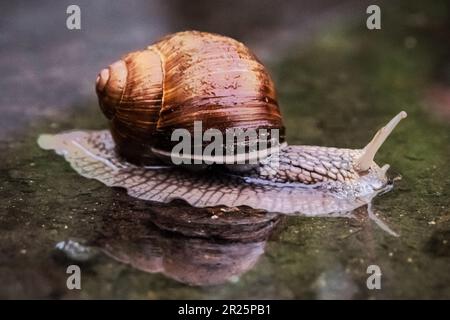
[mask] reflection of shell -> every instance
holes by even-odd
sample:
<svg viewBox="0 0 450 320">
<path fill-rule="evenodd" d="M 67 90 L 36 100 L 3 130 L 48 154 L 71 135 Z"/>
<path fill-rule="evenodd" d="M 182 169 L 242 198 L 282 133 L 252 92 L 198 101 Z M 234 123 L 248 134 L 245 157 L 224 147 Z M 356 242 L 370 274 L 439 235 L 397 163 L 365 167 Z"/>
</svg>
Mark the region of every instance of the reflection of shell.
<svg viewBox="0 0 450 320">
<path fill-rule="evenodd" d="M 192 133 L 194 121 L 202 121 L 203 131 L 214 128 L 224 132 L 228 128 L 263 129 L 284 129 L 273 83 L 265 68 L 244 44 L 230 38 L 203 32 L 188 31 L 170 35 L 144 50 L 130 53 L 100 72 L 96 84 L 96 89 L 102 111 L 111 122 L 111 130 L 119 152 L 130 160 L 138 161 L 140 157 L 151 157 L 150 147 L 170 152 L 175 142 L 170 139 L 173 129 L 186 129 Z"/>
<path fill-rule="evenodd" d="M 193 285 L 209 285 L 220 284 L 228 280 L 234 276 L 238 276 L 252 268 L 260 257 L 264 252 L 266 241 L 259 242 L 239 243 L 230 242 L 228 243 L 216 243 L 209 240 L 192 238 L 188 240 L 166 242 L 163 246 L 163 250 L 165 254 L 165 258 L 163 262 L 164 268 L 164 274 L 181 282 Z"/>
<path fill-rule="evenodd" d="M 196 209 L 191 209 L 180 201 L 181 211 L 179 206 L 152 207 L 152 211 L 155 213 L 152 217 L 152 222 L 160 228 L 160 229 L 180 233 L 189 237 L 201 237 L 227 240 L 246 241 L 253 241 L 264 240 L 281 219 L 278 214 L 242 208 L 233 210 L 218 207 L 200 210 Z"/>
<path fill-rule="evenodd" d="M 185 205 L 156 207 L 149 215 L 143 219 L 123 220 L 107 221 L 108 232 L 94 242 L 107 254 L 118 261 L 129 264 L 142 271 L 153 273 L 159 272 L 182 283 L 201 286 L 220 284 L 225 282 L 234 276 L 238 276 L 252 268 L 264 252 L 266 241 L 279 220 L 278 216 L 268 214 L 266 218 L 250 209 L 244 213 L 239 211 L 223 213 L 215 218 L 211 219 L 214 213 L 207 209 L 195 209 Z M 157 221 L 160 225 L 166 218 L 173 222 L 163 225 L 165 229 L 173 232 L 162 231 L 146 220 Z M 253 220 L 259 227 L 259 231 L 249 228 Z M 193 221 L 194 227 L 187 226 L 187 221 Z M 194 232 L 194 228 L 200 228 L 202 232 Z"/>
</svg>

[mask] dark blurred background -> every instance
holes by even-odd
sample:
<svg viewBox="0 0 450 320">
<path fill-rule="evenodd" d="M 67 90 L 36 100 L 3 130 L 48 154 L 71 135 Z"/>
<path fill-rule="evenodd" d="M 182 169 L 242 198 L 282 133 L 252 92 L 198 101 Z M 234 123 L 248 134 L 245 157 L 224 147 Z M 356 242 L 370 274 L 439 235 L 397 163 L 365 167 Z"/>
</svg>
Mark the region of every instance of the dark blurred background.
<svg viewBox="0 0 450 320">
<path fill-rule="evenodd" d="M 369 2 L 352 0 L 290 1 L 279 2 L 270 0 L 210 1 L 155 0 L 151 1 L 133 0 L 127 1 L 87 0 L 64 1 L 3 1 L 0 5 L 0 69 L 2 75 L 0 79 L 0 107 L 2 114 L 0 118 L 0 135 L 6 140 L 11 132 L 21 130 L 34 119 L 59 118 L 76 104 L 84 103 L 88 99 L 95 99 L 93 83 L 98 71 L 128 51 L 143 48 L 168 33 L 192 29 L 214 32 L 233 37 L 245 43 L 267 64 L 274 60 L 293 44 L 297 44 L 310 38 L 319 30 L 326 27 L 340 19 L 351 19 L 364 26 L 366 17 L 365 10 Z M 71 4 L 78 4 L 81 10 L 81 30 L 67 30 L 66 25 L 66 9 Z"/>
</svg>

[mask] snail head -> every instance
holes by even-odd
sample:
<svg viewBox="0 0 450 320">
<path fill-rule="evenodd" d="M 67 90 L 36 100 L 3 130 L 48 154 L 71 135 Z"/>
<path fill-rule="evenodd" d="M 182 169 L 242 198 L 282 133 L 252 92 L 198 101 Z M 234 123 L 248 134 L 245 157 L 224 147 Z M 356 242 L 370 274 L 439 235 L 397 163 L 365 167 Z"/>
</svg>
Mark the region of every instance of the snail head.
<svg viewBox="0 0 450 320">
<path fill-rule="evenodd" d="M 354 162 L 354 167 L 361 176 L 367 175 L 367 179 L 372 178 L 370 184 L 376 189 L 381 188 L 387 184 L 388 179 L 386 174 L 390 166 L 386 164 L 380 167 L 375 163 L 374 158 L 379 149 L 401 120 L 407 117 L 406 111 L 402 111 L 397 115 L 376 133 L 372 140 L 363 148 L 360 157 Z"/>
</svg>

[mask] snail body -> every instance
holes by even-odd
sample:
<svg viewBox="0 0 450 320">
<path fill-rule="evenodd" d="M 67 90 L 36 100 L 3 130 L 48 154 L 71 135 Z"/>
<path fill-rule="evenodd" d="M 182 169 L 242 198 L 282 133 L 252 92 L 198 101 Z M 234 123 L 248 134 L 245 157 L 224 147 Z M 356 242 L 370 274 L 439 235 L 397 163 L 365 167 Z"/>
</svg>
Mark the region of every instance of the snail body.
<svg viewBox="0 0 450 320">
<path fill-rule="evenodd" d="M 363 149 L 346 149 L 312 146 L 289 146 L 284 140 L 284 127 L 273 82 L 261 62 L 242 44 L 230 38 L 202 32 L 188 31 L 168 36 L 144 50 L 130 53 L 100 72 L 95 83 L 101 109 L 109 121 L 110 131 L 77 131 L 53 135 L 41 135 L 38 142 L 42 148 L 54 150 L 65 157 L 76 171 L 87 178 L 94 178 L 110 186 L 124 187 L 130 195 L 141 199 L 164 202 L 182 199 L 194 206 L 203 207 L 222 205 L 232 207 L 245 205 L 253 208 L 276 212 L 318 215 L 352 210 L 369 202 L 377 194 L 389 188 L 386 172 L 390 166 L 379 167 L 373 160 L 378 149 L 406 113 L 402 111 L 377 133 L 371 142 Z M 213 165 L 201 166 L 201 170 L 189 170 L 196 166 L 177 166 L 173 164 L 173 150 L 176 145 L 172 138 L 175 130 L 181 129 L 193 134 L 196 121 L 201 121 L 203 134 L 215 130 L 225 135 L 230 129 L 255 129 L 256 135 L 241 142 L 243 148 L 233 148 L 233 157 L 213 157 Z M 183 157 L 206 163 L 205 151 L 209 144 L 194 140 L 190 141 L 200 153 L 183 152 Z M 229 154 L 229 145 L 220 143 L 219 154 Z M 262 145 L 263 149 L 253 153 L 252 145 Z M 245 162 L 236 163 L 237 157 Z"/>
</svg>

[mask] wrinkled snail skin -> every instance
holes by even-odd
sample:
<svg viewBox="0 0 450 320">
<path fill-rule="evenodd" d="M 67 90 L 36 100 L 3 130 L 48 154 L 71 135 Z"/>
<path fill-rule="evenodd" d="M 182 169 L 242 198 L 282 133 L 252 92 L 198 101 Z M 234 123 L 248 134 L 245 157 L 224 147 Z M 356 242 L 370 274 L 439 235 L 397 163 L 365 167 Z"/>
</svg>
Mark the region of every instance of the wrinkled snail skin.
<svg viewBox="0 0 450 320">
<path fill-rule="evenodd" d="M 163 202 L 181 199 L 196 207 L 225 206 L 231 207 L 244 206 L 285 214 L 328 215 L 339 212 L 347 212 L 369 203 L 374 196 L 390 188 L 386 174 L 389 165 L 379 166 L 373 161 L 377 151 L 399 122 L 407 115 L 403 110 L 376 133 L 373 139 L 362 149 L 347 149 L 313 146 L 288 146 L 284 140 L 284 128 L 273 83 L 264 67 L 244 45 L 230 38 L 202 32 L 187 31 L 171 35 L 144 50 L 130 53 L 101 71 L 96 80 L 96 89 L 101 110 L 109 121 L 110 131 L 77 131 L 52 135 L 40 135 L 38 142 L 42 149 L 54 150 L 65 158 L 77 172 L 86 177 L 96 179 L 107 185 L 125 188 L 129 195 L 140 199 Z M 223 133 L 229 128 L 260 129 L 279 129 L 281 146 L 277 151 L 263 157 L 258 155 L 256 166 L 225 165 L 208 166 L 205 170 L 195 171 L 172 165 L 161 165 L 161 158 L 167 160 L 175 142 L 170 139 L 173 130 L 182 128 L 192 132 L 194 121 L 203 121 L 203 130 L 218 129 Z"/>
<path fill-rule="evenodd" d="M 385 165 L 380 168 L 374 161 L 374 156 L 385 140 L 400 121 L 407 116 L 406 112 L 402 111 L 385 126 L 378 131 L 372 141 L 363 149 L 351 149 L 315 146 L 287 146 L 283 148 L 278 152 L 260 161 L 260 166 L 247 173 L 247 177 L 252 178 L 266 180 L 275 183 L 290 184 L 299 184 L 311 185 L 323 183 L 340 184 L 361 184 L 360 180 L 366 183 L 370 180 L 374 189 L 379 189 L 387 183 L 386 173 L 390 165 Z"/>
</svg>

